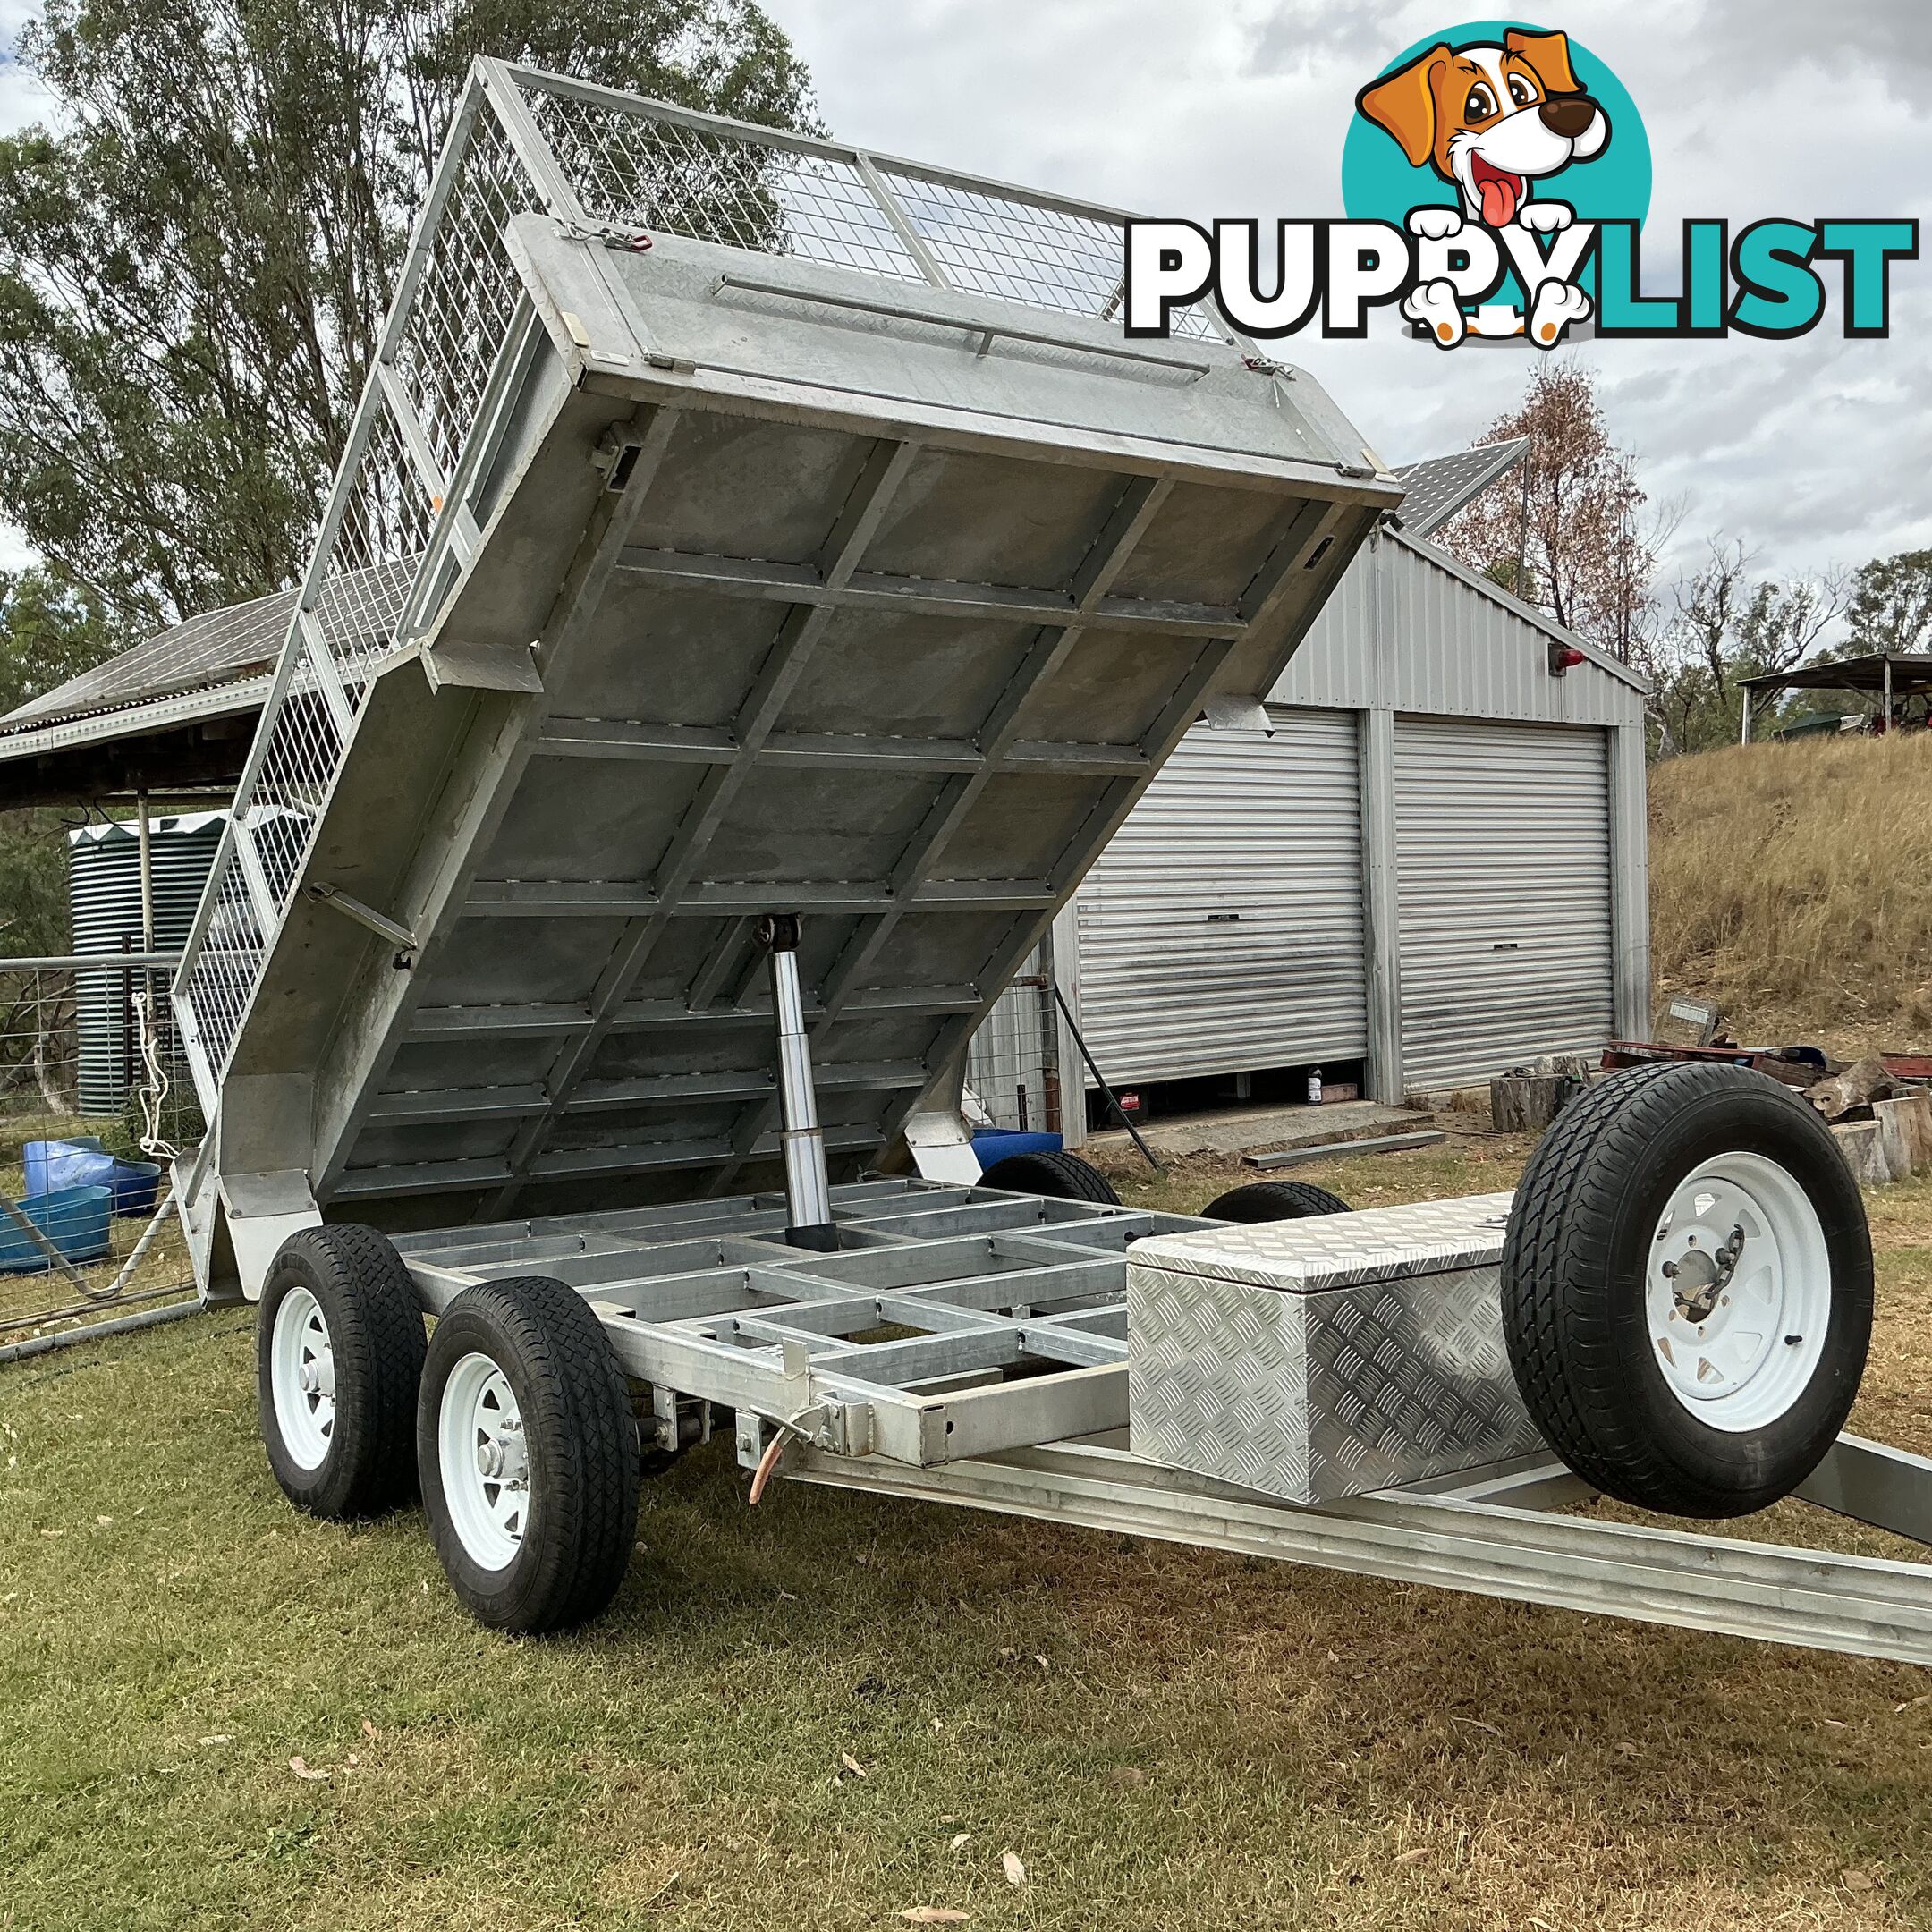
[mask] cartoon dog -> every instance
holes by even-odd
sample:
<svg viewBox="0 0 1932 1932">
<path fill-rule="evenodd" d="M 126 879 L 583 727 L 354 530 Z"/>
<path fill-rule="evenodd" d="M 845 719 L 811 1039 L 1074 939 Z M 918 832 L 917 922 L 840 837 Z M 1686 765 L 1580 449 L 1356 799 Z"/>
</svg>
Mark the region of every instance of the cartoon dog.
<svg viewBox="0 0 1932 1932">
<path fill-rule="evenodd" d="M 1568 225 L 1573 212 L 1561 203 L 1532 201 L 1532 184 L 1601 153 L 1610 139 L 1610 123 L 1601 106 L 1582 90 L 1572 68 L 1567 35 L 1510 30 L 1501 44 L 1436 45 L 1402 68 L 1363 88 L 1356 101 L 1360 113 L 1394 137 L 1413 166 L 1428 165 L 1461 190 L 1464 215 L 1497 229 L 1516 219 L 1527 227 L 1548 233 Z"/>
</svg>

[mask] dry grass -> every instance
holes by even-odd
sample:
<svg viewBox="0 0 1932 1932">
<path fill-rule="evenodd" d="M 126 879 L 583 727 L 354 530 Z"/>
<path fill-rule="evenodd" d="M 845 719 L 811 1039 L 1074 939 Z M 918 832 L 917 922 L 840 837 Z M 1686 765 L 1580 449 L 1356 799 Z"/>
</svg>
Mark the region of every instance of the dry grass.
<svg viewBox="0 0 1932 1932">
<path fill-rule="evenodd" d="M 748 1513 L 742 1476 L 718 1446 L 648 1485 L 635 1563 L 613 1615 L 565 1642 L 508 1643 L 470 1624 L 444 1588 L 417 1513 L 349 1530 L 298 1519 L 280 1501 L 255 1437 L 248 1318 L 228 1313 L 0 1372 L 0 1927 L 61 1932 L 282 1927 L 385 1932 L 464 1925 L 694 1932 L 898 1927 L 908 1906 L 959 1906 L 981 1927 L 1095 1932 L 1272 1927 L 1498 1932 L 1932 1928 L 1932 1673 L 1621 1623 L 1082 1532 L 784 1485 Z M 1873 1196 L 1883 1309 L 1863 1426 L 1932 1445 L 1932 1182 Z M 1301 1170 L 1362 1204 L 1511 1185 L 1526 1143 L 1473 1138 L 1440 1148 Z M 1175 1208 L 1198 1208 L 1242 1171 L 1201 1162 L 1158 1184 Z M 1023 1888 L 1001 1873 L 1005 1849 L 1025 1860 Z"/>
<path fill-rule="evenodd" d="M 1716 998 L 1754 1040 L 1805 1038 L 1843 1052 L 1932 1046 L 1932 735 L 1740 746 L 1664 763 L 1650 773 L 1652 951 L 1658 992 L 1684 991 Z"/>
</svg>

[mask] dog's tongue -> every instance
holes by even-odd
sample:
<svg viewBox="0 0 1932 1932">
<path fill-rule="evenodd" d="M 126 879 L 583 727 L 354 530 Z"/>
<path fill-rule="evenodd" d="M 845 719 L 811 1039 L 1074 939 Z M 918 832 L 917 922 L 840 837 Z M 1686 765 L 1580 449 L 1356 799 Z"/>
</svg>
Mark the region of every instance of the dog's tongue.
<svg viewBox="0 0 1932 1932">
<path fill-rule="evenodd" d="M 1515 211 L 1518 200 L 1518 182 L 1515 176 L 1493 176 L 1481 181 L 1480 187 L 1483 218 L 1488 225 L 1498 228 L 1508 224 Z"/>
</svg>

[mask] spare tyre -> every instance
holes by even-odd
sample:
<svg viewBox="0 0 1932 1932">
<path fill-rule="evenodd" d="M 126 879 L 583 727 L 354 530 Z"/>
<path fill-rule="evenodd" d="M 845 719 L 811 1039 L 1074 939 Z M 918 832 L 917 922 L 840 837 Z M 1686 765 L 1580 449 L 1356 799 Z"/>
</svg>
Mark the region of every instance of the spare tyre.
<svg viewBox="0 0 1932 1932">
<path fill-rule="evenodd" d="M 1668 1513 L 1710 1518 L 1745 1514 L 1783 1497 L 1807 1478 L 1837 1436 L 1855 1400 L 1867 1357 L 1873 1314 L 1873 1266 L 1862 1198 L 1835 1140 L 1814 1110 L 1784 1086 L 1756 1070 L 1724 1064 L 1672 1063 L 1629 1069 L 1591 1089 L 1560 1115 L 1530 1159 L 1513 1205 L 1501 1265 L 1504 1330 L 1516 1381 L 1532 1417 L 1569 1467 L 1599 1491 Z"/>
</svg>

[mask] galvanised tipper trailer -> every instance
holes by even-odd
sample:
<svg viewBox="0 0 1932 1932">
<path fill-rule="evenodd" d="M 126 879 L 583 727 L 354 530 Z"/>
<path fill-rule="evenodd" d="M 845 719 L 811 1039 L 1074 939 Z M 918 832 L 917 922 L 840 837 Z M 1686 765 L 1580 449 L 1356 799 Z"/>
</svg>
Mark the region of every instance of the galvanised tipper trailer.
<svg viewBox="0 0 1932 1932">
<path fill-rule="evenodd" d="M 1922 1540 L 1932 1534 L 1928 1464 L 1841 1435 L 1861 1373 L 1871 1315 L 1871 1258 L 1859 1194 L 1816 1117 L 1774 1084 L 1735 1068 L 1648 1069 L 1597 1086 L 1546 1137 L 1517 1195 L 1358 1215 L 1292 1183 L 1240 1190 L 1200 1218 L 1131 1211 L 1070 1156 L 980 1174 L 956 1108 L 966 1040 L 1186 728 L 1250 718 L 1398 485 L 1311 379 L 1190 313 L 1169 341 L 1132 341 L 1120 327 L 1123 217 L 1114 212 L 484 62 L 469 85 L 403 270 L 174 997 L 210 1125 L 179 1187 L 203 1292 L 258 1301 L 261 1420 L 274 1470 L 294 1503 L 335 1517 L 421 1498 L 452 1584 L 480 1618 L 510 1630 L 551 1630 L 601 1610 L 629 1563 L 640 1473 L 723 1427 L 760 1488 L 775 1472 L 1713 1630 L 1932 1661 L 1932 1571 L 1561 1513 L 1590 1489 L 1675 1515 L 1739 1515 L 1792 1492 Z"/>
</svg>

